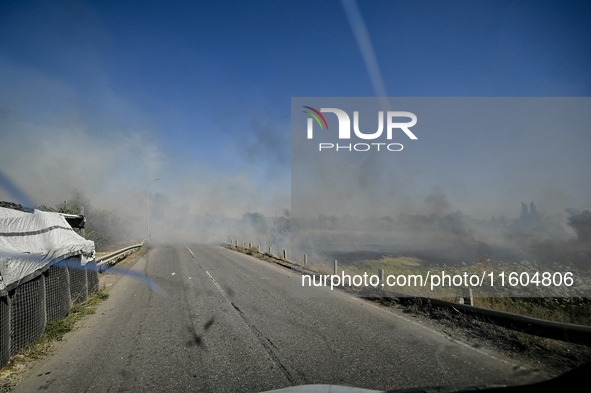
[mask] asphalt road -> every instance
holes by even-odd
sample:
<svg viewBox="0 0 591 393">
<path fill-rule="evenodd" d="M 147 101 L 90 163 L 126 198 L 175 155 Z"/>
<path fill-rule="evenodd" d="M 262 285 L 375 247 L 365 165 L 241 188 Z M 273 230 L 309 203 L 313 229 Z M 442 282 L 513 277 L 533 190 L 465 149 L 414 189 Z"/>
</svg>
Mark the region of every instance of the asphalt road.
<svg viewBox="0 0 591 393">
<path fill-rule="evenodd" d="M 429 386 L 488 384 L 517 384 L 540 380 L 544 376 L 494 355 L 451 340 L 397 313 L 336 291 L 329 297 L 293 297 L 289 270 L 221 247 L 190 245 L 186 247 L 162 247 L 153 249 L 134 266 L 133 270 L 144 274 L 162 288 L 166 296 L 157 293 L 140 280 L 125 275 L 112 289 L 110 298 L 78 330 L 74 332 L 54 355 L 36 363 L 14 392 L 48 391 L 53 392 L 120 392 L 131 391 L 260 392 L 294 385 L 315 384 L 347 385 L 379 390 L 390 390 Z"/>
</svg>

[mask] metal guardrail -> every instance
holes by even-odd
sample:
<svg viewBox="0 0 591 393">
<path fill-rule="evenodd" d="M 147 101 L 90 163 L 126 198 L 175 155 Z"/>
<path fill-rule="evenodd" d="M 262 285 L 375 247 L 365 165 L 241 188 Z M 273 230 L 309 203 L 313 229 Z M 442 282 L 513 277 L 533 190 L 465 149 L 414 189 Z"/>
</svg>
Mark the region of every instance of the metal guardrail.
<svg viewBox="0 0 591 393">
<path fill-rule="evenodd" d="M 96 259 L 96 264 L 99 266 L 107 265 L 111 265 L 117 263 L 121 259 L 125 257 L 130 253 L 144 245 L 146 239 L 139 244 L 130 246 L 114 252 Z"/>
<path fill-rule="evenodd" d="M 455 303 L 438 299 L 419 297 L 412 297 L 412 299 L 417 300 L 425 304 L 430 304 L 435 306 L 452 308 L 459 312 L 472 317 L 484 317 L 480 320 L 513 330 L 533 335 L 562 341 L 591 346 L 591 326 L 578 325 L 551 321 L 525 316 L 518 314 L 473 306 L 459 303 Z"/>
</svg>

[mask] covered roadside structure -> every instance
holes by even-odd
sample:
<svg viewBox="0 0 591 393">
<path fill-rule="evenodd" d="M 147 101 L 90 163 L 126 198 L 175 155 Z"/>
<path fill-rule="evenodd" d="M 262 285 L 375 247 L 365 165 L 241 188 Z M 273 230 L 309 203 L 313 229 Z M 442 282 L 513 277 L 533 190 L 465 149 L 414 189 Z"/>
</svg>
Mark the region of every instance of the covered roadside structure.
<svg viewBox="0 0 591 393">
<path fill-rule="evenodd" d="M 0 203 L 0 366 L 6 364 L 12 355 L 34 342 L 42 335 L 47 321 L 62 319 L 67 315 L 72 304 L 85 300 L 89 292 L 98 289 L 98 272 L 93 263 L 95 256 L 94 242 L 85 239 L 76 233 L 68 221 L 78 226 L 84 223 L 84 217 L 41 211 L 7 203 Z"/>
</svg>

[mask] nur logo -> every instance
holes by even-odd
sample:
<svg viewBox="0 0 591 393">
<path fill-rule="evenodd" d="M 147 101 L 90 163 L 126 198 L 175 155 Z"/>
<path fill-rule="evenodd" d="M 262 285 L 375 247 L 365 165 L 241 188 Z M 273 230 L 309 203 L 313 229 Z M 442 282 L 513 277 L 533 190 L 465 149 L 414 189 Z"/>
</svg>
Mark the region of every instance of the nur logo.
<svg viewBox="0 0 591 393">
<path fill-rule="evenodd" d="M 313 117 L 307 119 L 307 139 L 313 139 L 313 135 L 314 119 L 318 123 L 321 129 L 323 129 L 323 123 L 328 131 L 328 125 L 325 118 L 321 113 L 334 113 L 337 117 L 339 124 L 338 134 L 340 139 L 351 139 L 351 123 L 349 115 L 343 110 L 336 108 L 321 108 L 320 111 L 308 106 L 303 107 L 311 111 L 302 111 Z M 416 115 L 410 112 L 398 111 L 388 111 L 386 115 L 386 134 L 388 140 L 392 140 L 393 130 L 400 129 L 412 140 L 418 139 L 410 129 L 413 126 L 417 123 L 417 119 Z M 384 111 L 378 111 L 378 131 L 371 133 L 364 133 L 359 130 L 359 115 L 358 111 L 353 111 L 353 131 L 358 138 L 366 140 L 373 140 L 378 138 L 382 135 L 384 128 Z M 351 144 L 342 146 L 337 143 L 336 150 L 344 150 L 367 151 L 371 149 L 371 146 L 376 146 L 379 152 L 381 145 L 386 145 L 386 143 L 367 143 L 359 143 L 352 146 L 351 148 Z M 389 151 L 399 151 L 403 149 L 402 143 L 391 143 L 386 146 Z M 331 149 L 335 147 L 333 143 L 319 143 L 319 150 L 327 149 Z M 406 122 L 395 121 L 396 118 L 406 118 L 411 120 Z"/>
</svg>

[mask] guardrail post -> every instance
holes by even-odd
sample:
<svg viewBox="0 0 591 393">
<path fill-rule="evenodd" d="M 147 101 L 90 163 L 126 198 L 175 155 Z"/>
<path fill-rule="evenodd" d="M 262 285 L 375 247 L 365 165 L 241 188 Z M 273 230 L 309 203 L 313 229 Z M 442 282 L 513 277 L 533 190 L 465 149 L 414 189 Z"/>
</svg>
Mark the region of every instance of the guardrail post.
<svg viewBox="0 0 591 393">
<path fill-rule="evenodd" d="M 464 300 L 464 304 L 473 306 L 472 288 L 462 288 L 462 296 Z"/>
<path fill-rule="evenodd" d="M 234 243 L 232 237 L 230 240 L 230 246 L 233 247 Z"/>
<path fill-rule="evenodd" d="M 382 286 L 383 288 L 385 280 L 384 279 L 385 275 L 384 273 L 384 269 L 378 269 L 379 282 Z"/>
<path fill-rule="evenodd" d="M 304 265 L 307 265 L 307 254 L 304 254 Z"/>
<path fill-rule="evenodd" d="M 286 260 L 287 258 L 287 252 L 284 248 L 283 253 L 283 259 Z"/>
<path fill-rule="evenodd" d="M 270 245 L 269 247 L 269 255 L 273 256 L 271 255 L 274 255 L 272 253 L 272 249 Z"/>
<path fill-rule="evenodd" d="M 250 241 L 248 244 L 248 249 L 250 250 L 252 248 L 252 244 Z"/>
<path fill-rule="evenodd" d="M 335 275 L 339 274 L 337 273 L 337 269 L 338 263 L 337 265 L 337 260 L 334 260 L 334 275 Z"/>
</svg>

